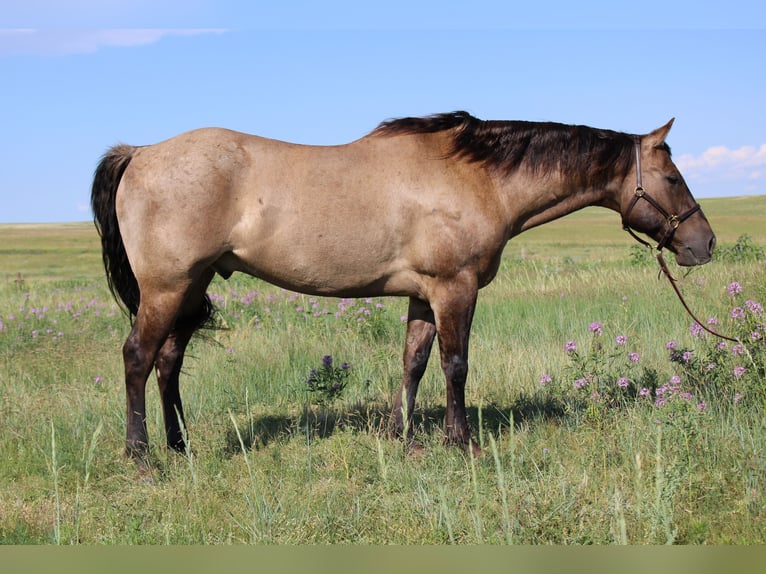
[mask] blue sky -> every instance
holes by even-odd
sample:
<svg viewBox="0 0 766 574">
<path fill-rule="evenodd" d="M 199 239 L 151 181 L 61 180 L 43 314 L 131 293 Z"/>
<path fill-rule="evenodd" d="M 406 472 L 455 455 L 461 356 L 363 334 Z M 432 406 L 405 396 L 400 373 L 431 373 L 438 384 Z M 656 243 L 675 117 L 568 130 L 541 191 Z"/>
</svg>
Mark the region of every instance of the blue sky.
<svg viewBox="0 0 766 574">
<path fill-rule="evenodd" d="M 214 125 L 301 143 L 334 144 L 355 140 L 386 118 L 465 109 L 484 119 L 523 119 L 583 124 L 644 134 L 676 117 L 669 140 L 677 163 L 698 198 L 766 194 L 766 115 L 764 111 L 766 39 L 766 10 L 762 2 L 546 2 L 432 1 L 338 2 L 237 2 L 222 0 L 138 0 L 115 2 L 100 0 L 30 0 L 0 9 L 0 222 L 54 222 L 90 220 L 88 201 L 93 168 L 106 148 L 115 143 L 151 144 L 192 128 Z"/>
</svg>

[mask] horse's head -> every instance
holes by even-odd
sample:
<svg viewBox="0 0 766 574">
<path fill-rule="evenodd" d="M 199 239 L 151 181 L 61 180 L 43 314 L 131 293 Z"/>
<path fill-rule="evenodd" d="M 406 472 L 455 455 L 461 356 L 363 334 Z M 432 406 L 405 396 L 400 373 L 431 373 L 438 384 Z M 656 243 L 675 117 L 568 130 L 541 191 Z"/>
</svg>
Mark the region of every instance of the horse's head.
<svg viewBox="0 0 766 574">
<path fill-rule="evenodd" d="M 683 266 L 701 265 L 710 261 L 716 239 L 708 222 L 691 193 L 679 171 L 671 159 L 670 147 L 664 142 L 673 122 L 672 118 L 666 125 L 646 135 L 636 139 L 636 163 L 635 167 L 636 185 L 626 186 L 621 207 L 623 226 L 641 242 L 646 243 L 632 233 L 632 229 L 645 233 L 658 242 L 658 250 L 666 247 L 675 254 L 677 263 Z"/>
</svg>

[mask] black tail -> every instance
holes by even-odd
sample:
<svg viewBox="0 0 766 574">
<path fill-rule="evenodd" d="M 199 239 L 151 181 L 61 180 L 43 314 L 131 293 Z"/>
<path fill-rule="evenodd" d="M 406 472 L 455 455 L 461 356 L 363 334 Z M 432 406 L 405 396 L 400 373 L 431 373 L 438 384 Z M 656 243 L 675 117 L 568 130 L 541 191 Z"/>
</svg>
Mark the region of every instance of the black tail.
<svg viewBox="0 0 766 574">
<path fill-rule="evenodd" d="M 119 145 L 110 149 L 102 158 L 95 172 L 91 193 L 91 202 L 96 228 L 101 238 L 104 265 L 110 290 L 115 298 L 123 303 L 132 320 L 137 313 L 140 299 L 140 292 L 136 278 L 130 266 L 121 235 L 117 218 L 115 205 L 116 193 L 121 179 L 132 158 L 135 148 L 127 145 Z"/>
</svg>

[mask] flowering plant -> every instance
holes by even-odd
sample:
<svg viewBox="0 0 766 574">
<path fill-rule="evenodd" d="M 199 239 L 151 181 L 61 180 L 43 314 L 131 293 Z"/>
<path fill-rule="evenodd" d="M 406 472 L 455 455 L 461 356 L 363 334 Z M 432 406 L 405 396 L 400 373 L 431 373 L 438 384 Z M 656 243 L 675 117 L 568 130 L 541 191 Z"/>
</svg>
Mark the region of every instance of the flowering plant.
<svg viewBox="0 0 766 574">
<path fill-rule="evenodd" d="M 753 299 L 745 298 L 742 285 L 735 280 L 728 285 L 727 291 L 731 299 L 731 307 L 725 319 L 721 321 L 714 317 L 708 319 L 706 323 L 724 331 L 738 340 L 733 342 L 716 338 L 708 334 L 696 321 L 689 328 L 695 344 L 688 348 L 680 348 L 673 340 L 666 345 L 671 362 L 678 364 L 693 387 L 707 393 L 715 393 L 738 403 L 743 400 L 752 404 L 762 403 L 766 397 L 763 381 L 766 376 L 766 314 L 762 305 Z"/>
<path fill-rule="evenodd" d="M 650 404 L 666 413 L 666 420 L 681 420 L 695 413 L 705 413 L 709 402 L 715 400 L 717 404 L 739 404 L 766 405 L 766 386 L 762 383 L 766 377 L 766 313 L 760 303 L 744 296 L 742 285 L 736 281 L 728 284 L 727 291 L 733 303 L 721 327 L 717 318 L 709 318 L 707 324 L 735 336 L 736 342 L 724 341 L 709 334 L 696 322 L 689 329 L 693 344 L 683 348 L 675 341 L 668 341 L 665 345 L 670 361 L 677 371 L 665 382 L 661 384 L 657 371 L 643 366 L 640 354 L 634 350 L 631 339 L 625 335 L 609 336 L 600 321 L 589 324 L 589 343 L 581 348 L 575 340 L 568 340 L 562 347 L 569 360 L 561 381 L 546 373 L 539 378 L 541 385 L 570 408 L 575 405 L 586 406 L 590 412 L 603 407 L 625 405 L 630 399 Z"/>
<path fill-rule="evenodd" d="M 332 355 L 325 355 L 322 360 L 322 366 L 318 369 L 312 369 L 305 383 L 308 391 L 316 395 L 318 404 L 328 402 L 340 397 L 347 384 L 350 366 L 348 363 L 342 363 L 340 367 L 335 366 Z"/>
<path fill-rule="evenodd" d="M 628 400 L 654 393 L 657 383 L 657 375 L 654 370 L 641 364 L 641 354 L 635 351 L 628 336 L 622 333 L 615 336 L 606 334 L 604 325 L 600 322 L 591 322 L 588 328 L 589 338 L 588 344 L 582 348 L 573 340 L 568 340 L 563 347 L 569 360 L 563 379 L 557 384 L 553 384 L 553 377 L 545 373 L 540 379 L 541 384 L 547 387 L 568 405 L 572 407 L 572 401 L 589 400 L 589 405 L 618 406 L 623 404 Z"/>
</svg>

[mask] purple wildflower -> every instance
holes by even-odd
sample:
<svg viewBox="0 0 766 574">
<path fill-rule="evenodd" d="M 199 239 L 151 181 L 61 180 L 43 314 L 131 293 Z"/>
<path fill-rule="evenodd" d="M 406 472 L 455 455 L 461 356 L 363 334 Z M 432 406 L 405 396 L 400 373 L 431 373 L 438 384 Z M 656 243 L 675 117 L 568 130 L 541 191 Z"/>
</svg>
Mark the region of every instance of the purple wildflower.
<svg viewBox="0 0 766 574">
<path fill-rule="evenodd" d="M 639 392 L 639 396 L 644 397 L 648 397 L 651 395 L 651 391 L 647 388 L 646 387 L 642 387 Z"/>
<path fill-rule="evenodd" d="M 589 384 L 585 378 L 580 378 L 574 381 L 574 386 L 576 389 L 580 389 L 585 387 Z"/>
<path fill-rule="evenodd" d="M 707 320 L 707 324 L 711 326 L 714 326 L 719 324 L 718 318 L 712 317 Z"/>
<path fill-rule="evenodd" d="M 682 355 L 682 359 L 684 363 L 688 363 L 692 360 L 693 356 L 692 351 L 685 351 Z"/>
<path fill-rule="evenodd" d="M 745 301 L 745 305 L 755 316 L 763 312 L 763 308 L 761 304 L 752 300 Z"/>
<path fill-rule="evenodd" d="M 666 343 L 666 349 L 669 350 L 674 350 L 677 348 L 677 344 L 676 342 L 671 340 Z"/>
<path fill-rule="evenodd" d="M 618 387 L 625 389 L 629 387 L 630 382 L 628 378 L 624 377 L 620 377 L 617 382 Z"/>
<path fill-rule="evenodd" d="M 569 353 L 571 352 L 575 352 L 577 348 L 575 341 L 570 340 L 566 342 L 564 347 L 565 351 Z"/>
<path fill-rule="evenodd" d="M 615 340 L 617 345 L 621 346 L 626 344 L 627 342 L 627 337 L 624 335 L 618 335 Z"/>
<path fill-rule="evenodd" d="M 745 355 L 745 350 L 743 345 L 739 344 L 732 346 L 732 354 L 736 356 L 741 356 Z"/>
<path fill-rule="evenodd" d="M 634 352 L 630 352 L 632 353 L 629 353 L 628 357 L 631 362 L 635 363 L 639 362 L 640 358 L 640 357 L 639 353 Z"/>
<path fill-rule="evenodd" d="M 739 404 L 743 397 L 744 396 L 740 393 L 735 393 L 733 400 L 734 404 Z"/>
<path fill-rule="evenodd" d="M 330 355 L 324 355 L 322 359 L 322 364 L 323 368 L 328 369 L 332 367 L 333 361 L 333 357 Z"/>
<path fill-rule="evenodd" d="M 731 311 L 730 315 L 732 319 L 744 319 L 745 317 L 745 310 L 741 307 L 734 307 Z"/>
<path fill-rule="evenodd" d="M 693 322 L 690 327 L 689 330 L 692 336 L 699 337 L 703 335 L 704 331 L 701 325 L 697 322 Z"/>
<path fill-rule="evenodd" d="M 705 412 L 707 408 L 706 402 L 702 401 L 697 404 L 697 410 L 700 412 Z"/>
<path fill-rule="evenodd" d="M 600 322 L 596 321 L 597 322 L 592 322 L 589 326 L 589 330 L 592 332 L 597 336 L 601 336 L 602 334 L 602 325 Z"/>
<path fill-rule="evenodd" d="M 742 366 L 738 366 L 733 369 L 733 373 L 735 377 L 735 378 L 739 378 L 746 373 L 746 368 Z"/>
<path fill-rule="evenodd" d="M 739 294 L 742 293 L 742 287 L 740 283 L 735 281 L 731 283 L 730 283 L 727 289 L 730 296 L 734 296 Z"/>
<path fill-rule="evenodd" d="M 541 385 L 545 385 L 550 383 L 552 382 L 552 378 L 549 374 L 545 373 L 541 375 L 539 380 Z"/>
</svg>

